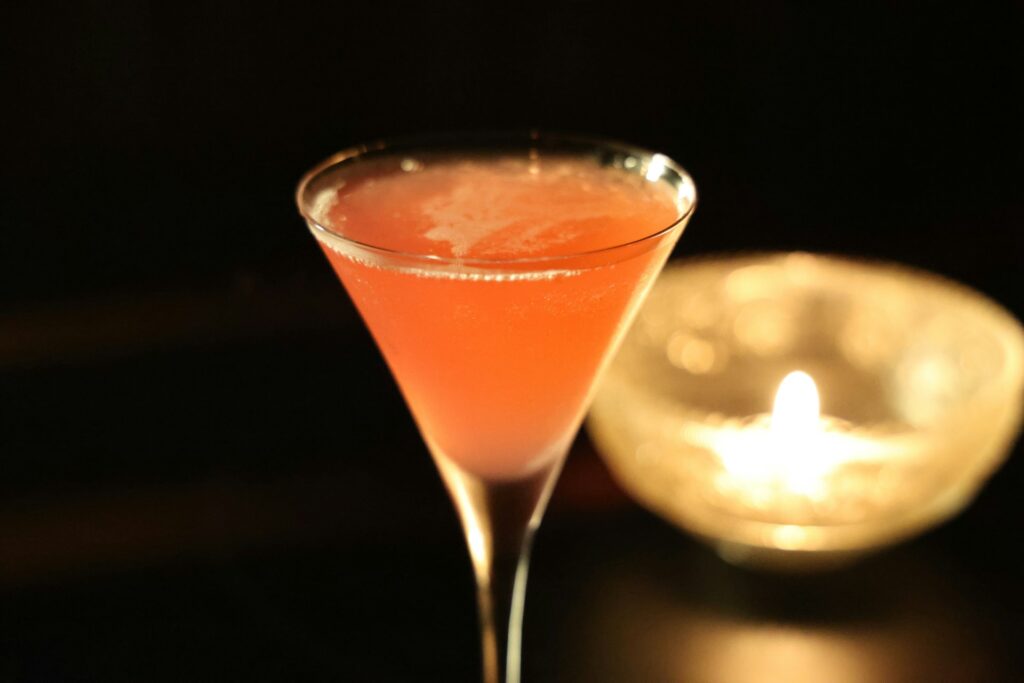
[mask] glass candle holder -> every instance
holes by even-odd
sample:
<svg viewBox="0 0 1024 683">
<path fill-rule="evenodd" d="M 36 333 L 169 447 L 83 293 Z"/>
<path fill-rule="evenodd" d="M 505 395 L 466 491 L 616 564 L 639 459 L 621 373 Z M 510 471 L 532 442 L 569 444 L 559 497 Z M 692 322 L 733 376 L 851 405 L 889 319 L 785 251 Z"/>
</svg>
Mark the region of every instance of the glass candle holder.
<svg viewBox="0 0 1024 683">
<path fill-rule="evenodd" d="M 598 390 L 587 427 L 615 477 L 639 502 L 715 547 L 723 558 L 733 563 L 791 570 L 833 566 L 927 530 L 963 509 L 1000 464 L 1020 426 L 1024 380 L 1024 331 L 1003 308 L 973 290 L 931 274 L 901 266 L 800 253 L 718 257 L 680 262 L 664 271 Z"/>
</svg>

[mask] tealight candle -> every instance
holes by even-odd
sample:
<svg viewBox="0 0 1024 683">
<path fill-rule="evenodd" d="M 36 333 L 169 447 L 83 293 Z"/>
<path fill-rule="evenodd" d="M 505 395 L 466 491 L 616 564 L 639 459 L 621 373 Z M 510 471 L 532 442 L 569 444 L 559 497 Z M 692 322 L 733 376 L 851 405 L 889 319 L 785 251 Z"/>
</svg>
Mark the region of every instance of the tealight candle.
<svg viewBox="0 0 1024 683">
<path fill-rule="evenodd" d="M 936 277 L 906 268 L 801 254 L 706 259 L 665 269 L 597 394 L 588 427 L 615 476 L 640 501 L 711 544 L 729 561 L 794 569 L 834 564 L 917 533 L 962 510 L 1002 459 L 1019 425 L 1024 378 L 1024 334 L 1014 318 L 981 295 Z"/>
<path fill-rule="evenodd" d="M 794 371 L 787 375 L 779 387 L 771 415 L 757 420 L 749 427 L 738 429 L 708 429 L 696 424 L 687 428 L 692 442 L 713 451 L 721 461 L 723 470 L 716 483 L 720 487 L 730 486 L 737 489 L 737 496 L 746 494 L 763 497 L 804 497 L 815 501 L 827 495 L 828 477 L 852 457 L 881 457 L 881 451 L 873 442 L 852 437 L 833 421 L 820 418 L 819 397 L 813 378 L 801 371 Z"/>
</svg>

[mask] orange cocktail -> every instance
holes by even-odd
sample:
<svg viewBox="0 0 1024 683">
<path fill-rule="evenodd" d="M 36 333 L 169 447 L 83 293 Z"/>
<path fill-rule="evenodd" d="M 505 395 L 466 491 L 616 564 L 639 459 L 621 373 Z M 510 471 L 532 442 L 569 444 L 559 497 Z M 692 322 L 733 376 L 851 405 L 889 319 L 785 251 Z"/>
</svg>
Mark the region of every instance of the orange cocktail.
<svg viewBox="0 0 1024 683">
<path fill-rule="evenodd" d="M 530 543 L 598 375 L 690 217 L 697 196 L 689 176 L 666 157 L 615 143 L 531 133 L 367 146 L 341 153 L 307 174 L 297 191 L 300 210 L 370 329 L 405 396 L 460 515 L 477 579 L 485 683 L 519 683 L 520 633 Z"/>
<path fill-rule="evenodd" d="M 473 272 L 473 259 L 538 259 L 590 252 L 640 239 L 655 229 L 670 226 L 680 212 L 673 188 L 618 169 L 601 167 L 595 161 L 556 157 L 539 161 L 498 157 L 486 160 L 448 159 L 425 165 L 415 160 L 397 168 L 349 178 L 321 207 L 324 224 L 352 240 L 368 244 L 384 243 L 396 251 L 467 260 L 467 268 L 441 272 L 426 269 L 389 267 L 322 236 L 321 244 L 379 344 L 433 452 L 484 478 L 497 479 L 519 478 L 561 456 L 578 428 L 586 398 L 609 344 L 623 324 L 623 315 L 659 253 L 641 249 L 620 260 L 575 264 L 582 267 L 536 266 L 520 271 L 513 265 L 503 273 Z"/>
</svg>

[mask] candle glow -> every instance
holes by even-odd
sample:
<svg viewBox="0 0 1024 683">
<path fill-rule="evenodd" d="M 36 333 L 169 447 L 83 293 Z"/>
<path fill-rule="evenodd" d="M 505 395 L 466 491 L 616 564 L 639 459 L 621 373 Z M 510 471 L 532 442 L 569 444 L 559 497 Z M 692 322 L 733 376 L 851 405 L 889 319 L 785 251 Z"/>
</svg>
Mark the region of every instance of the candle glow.
<svg viewBox="0 0 1024 683">
<path fill-rule="evenodd" d="M 1024 380 L 1024 330 L 1004 311 L 980 295 L 930 275 L 895 266 L 873 265 L 803 253 L 697 260 L 683 267 L 666 269 L 597 393 L 589 425 L 592 435 L 617 479 L 644 504 L 710 543 L 729 561 L 788 569 L 830 566 L 911 536 L 950 517 L 967 504 L 1003 458 L 1021 421 Z"/>
<path fill-rule="evenodd" d="M 820 399 L 817 387 L 812 377 L 804 371 L 791 371 L 778 386 L 771 416 L 759 416 L 748 426 L 695 431 L 695 441 L 717 454 L 724 468 L 717 481 L 720 487 L 733 489 L 752 498 L 765 498 L 770 488 L 771 497 L 791 494 L 819 500 L 828 495 L 828 476 L 852 458 L 877 457 L 876 449 L 872 444 L 845 432 L 838 421 L 820 416 Z"/>
<path fill-rule="evenodd" d="M 793 371 L 779 384 L 771 417 L 745 429 L 727 429 L 713 436 L 707 445 L 718 454 L 724 469 L 722 476 L 729 477 L 753 487 L 772 485 L 810 496 L 822 493 L 823 488 L 822 477 L 828 470 L 828 454 L 823 448 L 820 415 L 820 400 L 813 378 L 801 371 Z"/>
</svg>

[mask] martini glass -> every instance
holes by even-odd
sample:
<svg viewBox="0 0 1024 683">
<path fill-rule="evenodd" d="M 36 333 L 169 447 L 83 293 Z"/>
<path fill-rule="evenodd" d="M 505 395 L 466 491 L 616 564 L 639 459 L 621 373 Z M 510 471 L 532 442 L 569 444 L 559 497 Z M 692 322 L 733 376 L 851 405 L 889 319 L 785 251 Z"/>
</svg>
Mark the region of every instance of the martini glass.
<svg viewBox="0 0 1024 683">
<path fill-rule="evenodd" d="M 477 580 L 485 683 L 519 683 L 523 604 L 531 543 L 570 445 L 588 405 L 594 385 L 696 206 L 695 187 L 686 172 L 665 156 L 611 141 L 526 132 L 438 137 L 364 145 L 338 153 L 305 174 L 296 192 L 300 212 L 356 305 L 394 375 L 459 513 Z"/>
</svg>

